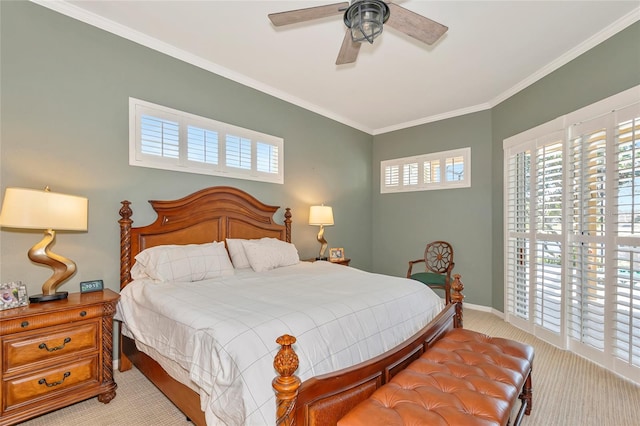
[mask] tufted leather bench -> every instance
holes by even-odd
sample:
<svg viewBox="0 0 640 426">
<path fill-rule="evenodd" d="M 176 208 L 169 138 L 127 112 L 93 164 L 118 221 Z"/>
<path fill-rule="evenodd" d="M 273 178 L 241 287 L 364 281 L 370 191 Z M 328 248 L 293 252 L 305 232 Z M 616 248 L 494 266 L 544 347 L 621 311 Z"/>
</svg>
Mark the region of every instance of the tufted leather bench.
<svg viewBox="0 0 640 426">
<path fill-rule="evenodd" d="M 523 401 L 513 424 L 519 425 L 524 414 L 530 414 L 532 400 L 531 385 L 531 371 L 534 351 L 531 346 L 506 339 L 490 337 L 473 331 L 462 329 L 453 329 L 384 385 L 350 411 L 338 422 L 338 426 L 401 425 L 460 425 L 469 426 L 508 425 L 511 412 L 519 398 Z"/>
</svg>

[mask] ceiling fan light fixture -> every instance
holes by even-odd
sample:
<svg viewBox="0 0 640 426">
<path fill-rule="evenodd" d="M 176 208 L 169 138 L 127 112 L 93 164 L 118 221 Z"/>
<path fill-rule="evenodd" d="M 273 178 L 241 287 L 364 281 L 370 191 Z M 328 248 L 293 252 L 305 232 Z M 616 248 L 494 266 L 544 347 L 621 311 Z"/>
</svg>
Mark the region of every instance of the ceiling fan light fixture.
<svg viewBox="0 0 640 426">
<path fill-rule="evenodd" d="M 357 42 L 367 41 L 372 44 L 374 39 L 383 32 L 383 25 L 390 16 L 390 11 L 388 6 L 384 1 L 378 0 L 358 0 L 350 5 L 344 15 L 344 23 L 350 30 L 352 41 Z"/>
</svg>

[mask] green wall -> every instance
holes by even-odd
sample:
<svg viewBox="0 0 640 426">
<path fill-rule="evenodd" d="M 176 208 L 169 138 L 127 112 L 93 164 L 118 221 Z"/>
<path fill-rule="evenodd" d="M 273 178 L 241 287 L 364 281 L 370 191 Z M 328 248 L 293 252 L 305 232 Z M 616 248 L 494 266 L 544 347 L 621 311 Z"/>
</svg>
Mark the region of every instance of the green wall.
<svg viewBox="0 0 640 426">
<path fill-rule="evenodd" d="M 369 270 L 371 239 L 371 136 L 311 112 L 32 3 L 22 2 L 0 2 L 1 102 L 0 186 L 3 195 L 6 187 L 44 188 L 48 184 L 53 191 L 84 196 L 89 198 L 89 230 L 85 233 L 58 233 L 53 251 L 73 259 L 78 264 L 78 272 L 62 286 L 60 290 L 77 291 L 79 281 L 103 278 L 106 287 L 119 289 L 119 243 L 118 212 L 121 200 L 128 199 L 133 203 L 135 225 L 144 225 L 155 219 L 147 199 L 174 199 L 209 186 L 230 185 L 246 190 L 268 204 L 293 208 L 293 240 L 303 258 L 316 256 L 319 248 L 316 238 L 318 228 L 307 224 L 309 204 L 323 203 L 333 206 L 336 225 L 326 229 L 325 235 L 331 246 L 344 247 L 354 266 Z M 128 100 L 130 96 L 284 138 L 285 142 L 285 184 L 281 185 L 128 166 Z M 27 250 L 43 237 L 40 231 L 19 231 L 3 228 L 0 232 L 0 282 L 19 280 L 27 283 L 30 294 L 40 293 L 42 284 L 51 274 L 51 269 L 29 262 Z M 280 211 L 275 217 L 282 222 Z"/>
<path fill-rule="evenodd" d="M 373 204 L 373 265 L 377 272 L 400 275 L 406 273 L 407 259 L 420 258 L 427 241 L 439 239 L 451 241 L 454 247 L 456 265 L 454 271 L 461 274 L 467 302 L 503 310 L 504 301 L 503 240 L 503 142 L 506 138 L 639 84 L 640 80 L 640 23 L 636 23 L 488 111 L 427 124 L 374 137 L 372 198 Z M 379 162 L 383 160 L 471 146 L 472 166 L 472 188 L 391 194 L 379 194 Z"/>
<path fill-rule="evenodd" d="M 491 188 L 492 179 L 491 168 L 486 165 L 491 163 L 491 115 L 489 111 L 476 113 L 380 135 L 374 137 L 372 201 L 373 200 L 373 263 L 375 272 L 403 276 L 407 273 L 408 261 L 422 258 L 426 243 L 435 240 L 444 240 L 450 242 L 454 249 L 455 272 L 461 274 L 467 301 L 486 306 L 491 306 L 491 292 L 481 283 L 488 282 L 491 272 Z M 471 188 L 380 194 L 380 161 L 390 159 L 455 149 L 471 146 Z"/>
</svg>

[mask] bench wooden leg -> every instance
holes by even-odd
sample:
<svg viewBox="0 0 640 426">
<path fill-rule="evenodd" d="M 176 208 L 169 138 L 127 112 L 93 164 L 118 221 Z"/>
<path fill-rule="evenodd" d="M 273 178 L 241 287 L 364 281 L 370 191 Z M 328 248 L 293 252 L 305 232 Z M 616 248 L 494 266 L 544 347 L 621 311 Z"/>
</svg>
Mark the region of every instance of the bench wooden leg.
<svg viewBox="0 0 640 426">
<path fill-rule="evenodd" d="M 523 386 L 521 394 L 519 395 L 519 399 L 522 401 L 521 406 L 517 414 L 515 421 L 513 422 L 513 426 L 519 426 L 525 414 L 526 415 L 530 415 L 532 407 L 532 370 L 530 369 L 526 380 Z"/>
<path fill-rule="evenodd" d="M 529 373 L 525 382 L 522 393 L 520 397 L 527 405 L 525 411 L 525 415 L 530 415 L 532 407 L 532 370 L 530 369 Z"/>
</svg>

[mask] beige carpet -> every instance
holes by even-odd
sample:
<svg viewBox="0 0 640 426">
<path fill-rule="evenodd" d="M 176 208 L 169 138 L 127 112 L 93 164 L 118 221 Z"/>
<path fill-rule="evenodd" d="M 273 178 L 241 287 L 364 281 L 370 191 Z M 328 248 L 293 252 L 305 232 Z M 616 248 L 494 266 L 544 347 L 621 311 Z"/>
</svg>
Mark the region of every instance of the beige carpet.
<svg viewBox="0 0 640 426">
<path fill-rule="evenodd" d="M 489 335 L 508 338 L 532 345 L 535 349 L 535 356 L 533 366 L 533 410 L 530 417 L 526 417 L 521 424 L 529 426 L 640 426 L 640 387 L 610 372 L 583 358 L 545 343 L 531 335 L 506 323 L 495 315 L 467 309 L 464 316 L 464 328 L 482 332 Z"/>
<path fill-rule="evenodd" d="M 533 415 L 524 418 L 523 426 L 640 426 L 640 388 L 584 359 L 544 343 L 534 337 L 511 326 L 492 314 L 467 309 L 465 313 L 465 328 L 476 330 L 490 335 L 509 338 L 533 345 L 536 351 L 533 374 Z M 136 370 L 123 373 L 115 372 L 115 379 L 118 384 L 117 397 L 107 405 L 100 403 L 94 398 L 23 423 L 29 426 L 134 426 L 191 425 L 179 411 L 151 384 Z"/>
</svg>

